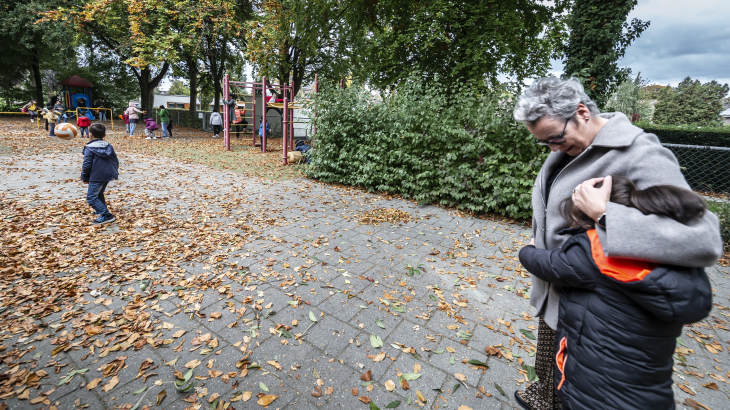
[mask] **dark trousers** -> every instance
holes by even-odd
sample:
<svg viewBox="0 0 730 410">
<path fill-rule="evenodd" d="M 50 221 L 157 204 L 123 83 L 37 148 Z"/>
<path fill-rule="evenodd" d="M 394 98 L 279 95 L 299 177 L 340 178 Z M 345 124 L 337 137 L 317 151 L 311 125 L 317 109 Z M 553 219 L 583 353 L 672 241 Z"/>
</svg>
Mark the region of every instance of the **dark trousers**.
<svg viewBox="0 0 730 410">
<path fill-rule="evenodd" d="M 112 215 L 109 211 L 106 205 L 104 193 L 107 186 L 109 182 L 89 182 L 88 186 L 87 195 L 86 199 L 88 203 L 94 210 L 96 214 L 102 216 L 107 217 Z"/>
<path fill-rule="evenodd" d="M 219 135 L 221 132 L 222 126 L 220 125 L 212 125 L 214 134 L 217 135 Z"/>
</svg>

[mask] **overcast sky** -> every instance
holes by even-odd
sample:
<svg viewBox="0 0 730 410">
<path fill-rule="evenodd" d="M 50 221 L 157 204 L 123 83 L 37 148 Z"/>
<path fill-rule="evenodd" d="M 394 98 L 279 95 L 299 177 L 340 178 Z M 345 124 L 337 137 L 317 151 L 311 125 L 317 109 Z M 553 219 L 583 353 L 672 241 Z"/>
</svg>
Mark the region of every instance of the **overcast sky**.
<svg viewBox="0 0 730 410">
<path fill-rule="evenodd" d="M 651 22 L 650 26 L 628 47 L 624 58 L 619 61 L 619 67 L 630 67 L 634 75 L 641 71 L 641 76 L 653 83 L 675 86 L 687 76 L 706 82 L 714 79 L 723 84 L 730 83 L 730 0 L 639 0 L 637 6 L 631 13 L 628 20 L 635 18 Z M 558 73 L 562 72 L 562 63 L 555 62 L 552 69 Z"/>
</svg>

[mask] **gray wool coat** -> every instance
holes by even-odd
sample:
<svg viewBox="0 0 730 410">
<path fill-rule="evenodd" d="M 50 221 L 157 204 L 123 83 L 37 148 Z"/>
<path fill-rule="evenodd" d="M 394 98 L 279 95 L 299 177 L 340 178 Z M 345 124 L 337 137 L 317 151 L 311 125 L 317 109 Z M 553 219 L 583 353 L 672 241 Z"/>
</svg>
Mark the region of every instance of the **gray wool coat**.
<svg viewBox="0 0 730 410">
<path fill-rule="evenodd" d="M 544 191 L 547 179 L 565 154 L 560 151 L 550 153 L 538 174 L 532 194 L 533 216 L 533 235 L 537 249 L 558 249 L 570 236 L 557 233 L 570 226 L 560 213 L 560 202 L 570 197 L 574 188 L 587 179 L 616 174 L 628 177 L 641 189 L 656 185 L 673 185 L 689 189 L 673 153 L 661 145 L 657 137 L 633 125 L 623 113 L 602 113 L 601 117 L 609 119 L 596 135 L 592 144 L 564 168 L 554 181 L 547 204 L 544 199 Z M 718 218 L 709 211 L 700 219 L 685 225 L 669 218 L 652 215 L 645 215 L 636 209 L 608 202 L 606 216 L 606 230 L 596 226 L 606 256 L 637 259 L 688 267 L 705 267 L 713 265 L 722 256 L 723 246 L 720 234 Z M 558 321 L 559 302 L 562 291 L 560 286 L 545 282 L 533 276 L 530 302 L 551 328 L 555 329 Z"/>
</svg>

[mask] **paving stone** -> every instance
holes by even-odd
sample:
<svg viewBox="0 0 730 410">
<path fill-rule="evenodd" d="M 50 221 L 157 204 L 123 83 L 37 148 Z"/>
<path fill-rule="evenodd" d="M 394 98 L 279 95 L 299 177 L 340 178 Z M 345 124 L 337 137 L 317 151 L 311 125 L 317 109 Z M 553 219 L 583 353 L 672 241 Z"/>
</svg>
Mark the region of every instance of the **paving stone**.
<svg viewBox="0 0 730 410">
<path fill-rule="evenodd" d="M 348 344 L 350 340 L 357 336 L 360 332 L 353 327 L 331 316 L 318 317 L 319 321 L 304 335 L 302 339 L 311 344 L 319 350 L 336 357 Z"/>
</svg>

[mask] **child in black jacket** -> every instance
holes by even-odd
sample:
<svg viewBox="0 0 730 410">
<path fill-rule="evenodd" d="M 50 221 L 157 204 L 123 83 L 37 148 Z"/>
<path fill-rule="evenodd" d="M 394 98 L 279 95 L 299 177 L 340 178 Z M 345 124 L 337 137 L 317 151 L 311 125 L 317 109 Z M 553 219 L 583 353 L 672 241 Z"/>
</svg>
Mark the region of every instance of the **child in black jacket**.
<svg viewBox="0 0 730 410">
<path fill-rule="evenodd" d="M 711 285 L 703 269 L 660 265 L 643 261 L 606 257 L 593 222 L 568 199 L 563 205 L 563 214 L 574 228 L 564 233 L 574 235 L 559 249 L 549 250 L 537 249 L 532 245 L 525 246 L 519 253 L 520 263 L 537 278 L 564 286 L 555 338 L 556 363 L 555 384 L 564 409 L 675 409 L 672 387 L 672 355 L 683 325 L 701 320 L 709 314 L 712 304 Z M 704 214 L 706 205 L 703 198 L 693 192 L 673 186 L 655 186 L 639 191 L 630 179 L 612 175 L 613 181 L 610 201 L 639 209 L 645 214 L 654 214 L 671 218 L 688 225 Z"/>
<path fill-rule="evenodd" d="M 115 221 L 115 217 L 110 213 L 106 205 L 104 194 L 106 188 L 109 182 L 118 178 L 119 161 L 112 145 L 102 139 L 105 137 L 105 126 L 96 122 L 89 127 L 89 131 L 93 139 L 85 145 L 83 151 L 84 157 L 82 166 L 81 179 L 85 184 L 88 184 L 87 199 L 88 203 L 99 217 L 93 221 L 93 224 L 98 225 L 109 223 Z"/>
</svg>

